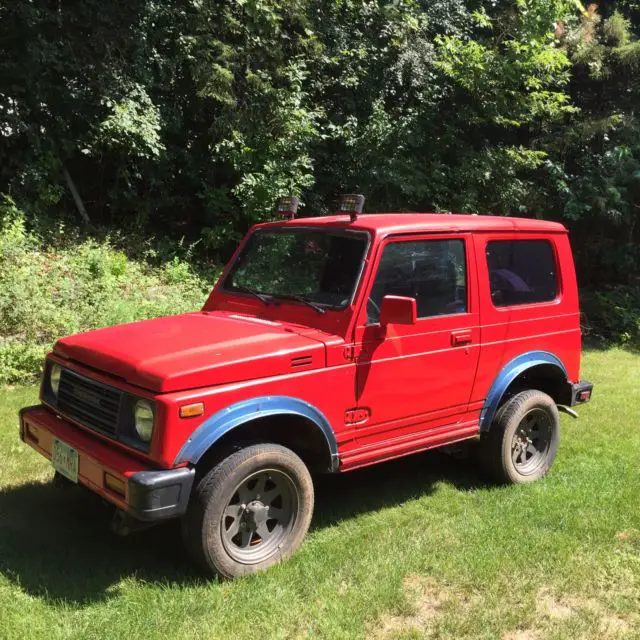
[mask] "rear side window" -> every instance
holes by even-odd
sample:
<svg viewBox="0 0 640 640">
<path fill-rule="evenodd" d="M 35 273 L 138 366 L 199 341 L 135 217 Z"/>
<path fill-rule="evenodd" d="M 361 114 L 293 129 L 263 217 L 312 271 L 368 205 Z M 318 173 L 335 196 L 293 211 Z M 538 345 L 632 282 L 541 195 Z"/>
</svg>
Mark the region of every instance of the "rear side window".
<svg viewBox="0 0 640 640">
<path fill-rule="evenodd" d="M 557 273 L 553 248 L 548 240 L 500 240 L 487 243 L 487 256 L 492 302 L 498 307 L 551 301 L 557 297 Z"/>
</svg>

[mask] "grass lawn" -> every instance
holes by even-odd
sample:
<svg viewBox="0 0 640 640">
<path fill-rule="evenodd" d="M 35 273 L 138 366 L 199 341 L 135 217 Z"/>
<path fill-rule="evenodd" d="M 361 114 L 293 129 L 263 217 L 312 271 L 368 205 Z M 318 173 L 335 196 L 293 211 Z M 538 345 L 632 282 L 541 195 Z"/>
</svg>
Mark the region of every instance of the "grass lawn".
<svg viewBox="0 0 640 640">
<path fill-rule="evenodd" d="M 316 513 L 309 537 L 295 559 L 258 576 L 227 583 L 207 582 L 193 571 L 182 550 L 177 526 L 165 525 L 123 540 L 108 531 L 109 514 L 96 499 L 79 490 L 59 491 L 48 484 L 52 474 L 47 462 L 17 440 L 17 409 L 36 401 L 36 387 L 0 390 L 0 638 L 286 638 L 299 637 L 418 638 L 422 637 L 531 639 L 640 637 L 640 356 L 618 350 L 586 353 L 582 373 L 597 384 L 593 403 L 579 410 L 580 420 L 562 417 L 562 440 L 557 460 L 548 478 L 531 486 L 495 487 L 486 484 L 472 465 L 434 452 L 318 481 Z"/>
</svg>

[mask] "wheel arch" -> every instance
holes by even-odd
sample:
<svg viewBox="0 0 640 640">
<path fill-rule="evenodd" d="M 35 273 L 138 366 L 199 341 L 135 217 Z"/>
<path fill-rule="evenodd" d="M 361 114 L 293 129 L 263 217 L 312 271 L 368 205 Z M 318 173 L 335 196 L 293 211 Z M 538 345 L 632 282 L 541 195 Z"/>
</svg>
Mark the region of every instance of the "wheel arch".
<svg viewBox="0 0 640 640">
<path fill-rule="evenodd" d="M 299 455 L 311 469 L 335 472 L 339 464 L 336 438 L 329 422 L 319 409 L 300 399 L 287 396 L 264 396 L 236 403 L 213 414 L 196 429 L 182 447 L 173 464 L 187 463 L 196 466 L 216 456 L 217 452 L 228 450 L 238 443 L 267 441 L 286 446 Z"/>
<path fill-rule="evenodd" d="M 569 387 L 567 371 L 560 358 L 550 352 L 542 351 L 532 351 L 520 355 L 510 361 L 502 368 L 489 390 L 480 416 L 480 429 L 483 433 L 489 430 L 498 409 L 506 398 L 510 396 L 515 392 L 526 389 L 537 389 L 550 395 L 557 404 L 562 404 L 566 402 L 566 395 Z"/>
</svg>

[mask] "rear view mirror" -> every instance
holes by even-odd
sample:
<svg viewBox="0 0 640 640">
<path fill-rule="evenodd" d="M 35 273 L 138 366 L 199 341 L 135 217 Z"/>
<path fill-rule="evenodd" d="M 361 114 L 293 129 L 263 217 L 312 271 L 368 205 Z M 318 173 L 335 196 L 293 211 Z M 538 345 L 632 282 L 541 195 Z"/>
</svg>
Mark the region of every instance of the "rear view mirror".
<svg viewBox="0 0 640 640">
<path fill-rule="evenodd" d="M 411 297 L 402 296 L 386 295 L 382 300 L 380 310 L 380 326 L 385 327 L 390 324 L 396 324 L 411 325 L 416 323 L 417 319 L 417 314 L 416 299 Z"/>
</svg>

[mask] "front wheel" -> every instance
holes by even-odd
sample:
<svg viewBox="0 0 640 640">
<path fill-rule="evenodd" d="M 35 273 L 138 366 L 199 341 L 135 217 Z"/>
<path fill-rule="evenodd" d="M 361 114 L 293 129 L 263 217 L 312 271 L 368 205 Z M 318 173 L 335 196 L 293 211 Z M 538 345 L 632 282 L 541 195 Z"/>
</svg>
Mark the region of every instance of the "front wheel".
<svg viewBox="0 0 640 640">
<path fill-rule="evenodd" d="M 479 452 L 483 465 L 494 478 L 502 483 L 515 484 L 532 482 L 544 476 L 554 461 L 559 443 L 559 414 L 554 399 L 539 390 L 528 390 L 517 394 L 508 400 L 499 410 L 489 432 L 482 437 Z"/>
<path fill-rule="evenodd" d="M 207 473 L 196 486 L 188 511 L 183 520 L 183 537 L 190 554 L 208 571 L 225 577 L 232 578 L 260 571 L 293 554 L 300 546 L 308 530 L 313 511 L 314 495 L 312 480 L 306 465 L 293 451 L 276 444 L 257 444 L 239 450 L 222 460 Z"/>
</svg>

